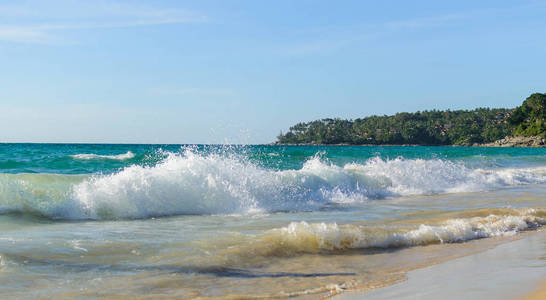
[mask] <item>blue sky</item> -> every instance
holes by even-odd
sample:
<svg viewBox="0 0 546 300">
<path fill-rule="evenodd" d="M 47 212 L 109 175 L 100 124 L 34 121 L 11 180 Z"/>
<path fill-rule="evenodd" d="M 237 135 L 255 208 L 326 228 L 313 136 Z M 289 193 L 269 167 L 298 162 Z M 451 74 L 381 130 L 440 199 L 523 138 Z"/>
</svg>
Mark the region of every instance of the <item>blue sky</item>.
<svg viewBox="0 0 546 300">
<path fill-rule="evenodd" d="M 0 1 L 0 142 L 108 142 L 131 143 L 263 143 L 273 141 L 279 132 L 298 122 L 328 117 L 355 118 L 371 115 L 430 109 L 464 109 L 480 107 L 516 107 L 532 92 L 546 92 L 546 1 L 412 1 L 124 1 Z"/>
</svg>

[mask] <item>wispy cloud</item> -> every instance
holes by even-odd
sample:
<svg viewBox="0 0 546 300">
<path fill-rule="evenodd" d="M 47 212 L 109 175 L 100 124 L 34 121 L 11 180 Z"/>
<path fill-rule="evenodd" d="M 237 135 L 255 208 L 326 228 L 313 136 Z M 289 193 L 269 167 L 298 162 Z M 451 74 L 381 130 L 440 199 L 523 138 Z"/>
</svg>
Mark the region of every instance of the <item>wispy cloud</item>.
<svg viewBox="0 0 546 300">
<path fill-rule="evenodd" d="M 198 13 L 178 8 L 168 8 L 108 1 L 53 1 L 41 2 L 31 1 L 21 5 L 0 5 L 0 17 L 2 21 L 0 25 L 0 40 L 12 42 L 31 43 L 56 43 L 63 40 L 62 35 L 63 31 L 83 29 L 117 28 L 168 24 L 206 22 L 208 17 Z"/>
<path fill-rule="evenodd" d="M 33 28 L 18 27 L 14 26 L 10 27 L 4 26 L 0 28 L 0 40 L 13 42 L 26 43 L 37 43 L 41 44 L 46 43 L 54 43 L 57 39 L 51 35 L 46 31 L 33 29 Z"/>
<path fill-rule="evenodd" d="M 333 51 L 355 44 L 370 40 L 387 34 L 405 32 L 413 30 L 422 30 L 452 26 L 458 26 L 473 20 L 483 19 L 489 17 L 502 17 L 507 15 L 539 8 L 544 9 L 544 2 L 533 2 L 528 4 L 513 7 L 493 8 L 477 10 L 473 10 L 430 16 L 418 17 L 398 20 L 394 20 L 377 23 L 367 23 L 338 27 L 314 28 L 308 31 L 300 32 L 302 42 L 297 43 L 286 46 L 280 49 L 281 53 L 289 55 L 300 55 L 316 53 L 321 53 Z M 318 39 L 313 37 L 318 35 Z"/>
<path fill-rule="evenodd" d="M 302 38 L 303 42 L 289 45 L 286 47 L 281 48 L 280 52 L 289 55 L 303 55 L 307 54 L 328 52 L 336 50 L 383 35 L 390 32 L 397 32 L 414 29 L 420 29 L 444 26 L 451 23 L 468 18 L 471 15 L 465 14 L 453 14 L 431 17 L 389 21 L 381 23 L 369 24 L 358 24 L 339 28 L 328 28 L 316 29 L 311 32 L 303 32 L 302 36 L 312 37 L 310 38 Z M 321 37 L 316 39 L 312 38 L 313 34 Z"/>
</svg>

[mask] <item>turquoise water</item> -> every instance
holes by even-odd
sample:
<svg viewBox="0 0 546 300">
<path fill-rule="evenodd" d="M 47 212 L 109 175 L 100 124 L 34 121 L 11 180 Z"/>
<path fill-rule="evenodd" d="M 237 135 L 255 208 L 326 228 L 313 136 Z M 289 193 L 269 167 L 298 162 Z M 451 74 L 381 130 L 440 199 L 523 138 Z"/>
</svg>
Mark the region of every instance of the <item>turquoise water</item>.
<svg viewBox="0 0 546 300">
<path fill-rule="evenodd" d="M 180 152 L 184 149 L 190 148 L 202 153 L 241 154 L 245 156 L 254 163 L 267 168 L 284 170 L 301 168 L 306 160 L 318 154 L 336 164 L 341 165 L 352 162 L 364 162 L 371 157 L 380 157 L 384 159 L 393 159 L 397 157 L 430 159 L 436 158 L 452 160 L 458 160 L 485 166 L 498 167 L 546 165 L 546 148 L 487 148 L 465 147 L 431 147 L 373 146 L 260 146 L 184 145 L 131 145 L 123 144 L 119 145 L 101 144 L 0 144 L 0 173 L 43 173 L 66 174 L 111 173 L 132 164 L 145 165 L 152 165 L 162 160 L 165 156 L 165 152 Z M 80 154 L 90 154 L 112 156 L 127 154 L 129 152 L 133 154 L 120 159 L 99 157 L 88 157 L 88 159 L 79 159 L 73 156 Z"/>
<path fill-rule="evenodd" d="M 364 203 L 368 200 L 413 195 L 421 195 L 494 190 L 514 185 L 542 183 L 546 157 L 544 148 L 393 147 L 301 146 L 219 146 L 197 145 L 91 145 L 53 144 L 3 144 L 0 148 L 0 186 L 0 212 L 33 214 L 54 219 L 121 219 L 193 214 L 213 214 L 317 210 L 338 206 Z"/>
<path fill-rule="evenodd" d="M 465 250 L 452 244 L 478 239 L 506 237 L 528 230 L 537 230 L 545 224 L 546 186 L 546 148 L 281 146 L 29 144 L 0 144 L 0 280 L 3 284 L 0 298 L 142 297 L 164 298 L 285 296 L 324 292 L 354 285 L 389 283 L 405 269 L 443 259 Z"/>
</svg>

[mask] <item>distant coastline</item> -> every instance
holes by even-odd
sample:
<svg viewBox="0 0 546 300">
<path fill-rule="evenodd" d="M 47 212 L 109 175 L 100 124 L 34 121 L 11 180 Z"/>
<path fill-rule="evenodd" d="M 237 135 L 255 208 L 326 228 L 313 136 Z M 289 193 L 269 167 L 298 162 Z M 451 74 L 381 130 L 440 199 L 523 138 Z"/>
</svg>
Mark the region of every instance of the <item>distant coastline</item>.
<svg viewBox="0 0 546 300">
<path fill-rule="evenodd" d="M 419 146 L 434 147 L 533 147 L 537 148 L 546 147 L 546 139 L 536 136 L 527 137 L 523 136 L 508 136 L 504 138 L 490 143 L 478 144 L 461 144 L 443 145 L 431 144 L 433 145 L 425 144 L 350 144 L 346 143 L 330 144 L 304 143 L 286 143 L 272 142 L 265 145 L 278 146 L 364 146 L 362 147 L 369 146 L 392 147 L 400 146 L 405 147 L 415 147 Z"/>
<path fill-rule="evenodd" d="M 498 108 L 494 109 L 486 108 L 480 108 L 473 110 L 440 111 L 436 110 L 411 113 L 399 113 L 389 116 L 373 116 L 352 120 L 334 119 L 328 118 L 294 125 L 285 133 L 280 133 L 275 142 L 268 145 L 323 145 L 386 146 L 463 146 L 486 147 L 546 147 L 546 94 L 534 93 L 527 98 L 519 107 L 511 109 Z"/>
</svg>

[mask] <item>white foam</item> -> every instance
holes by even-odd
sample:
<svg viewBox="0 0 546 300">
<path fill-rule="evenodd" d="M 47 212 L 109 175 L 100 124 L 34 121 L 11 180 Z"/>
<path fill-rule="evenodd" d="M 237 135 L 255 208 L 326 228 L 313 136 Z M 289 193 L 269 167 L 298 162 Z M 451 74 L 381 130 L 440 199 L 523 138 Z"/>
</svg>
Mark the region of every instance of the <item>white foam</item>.
<svg viewBox="0 0 546 300">
<path fill-rule="evenodd" d="M 113 155 L 101 155 L 90 153 L 92 154 L 80 154 L 72 155 L 70 156 L 76 159 L 88 160 L 97 159 L 102 159 L 121 160 L 125 160 L 130 159 L 135 157 L 135 154 L 130 151 L 127 152 L 123 154 Z"/>
<path fill-rule="evenodd" d="M 154 166 L 144 166 L 132 165 L 110 175 L 95 175 L 76 183 L 71 179 L 71 188 L 53 193 L 43 184 L 38 187 L 30 181 L 31 175 L 24 178 L 20 176 L 15 180 L 0 180 L 0 184 L 5 185 L 6 195 L 0 195 L 0 211 L 15 211 L 29 208 L 50 217 L 77 219 L 87 218 L 96 219 L 139 218 L 184 214 L 241 214 L 280 211 L 303 211 L 315 210 L 332 203 L 352 203 L 387 197 L 422 194 L 466 192 L 498 189 L 506 186 L 546 182 L 546 168 L 498 169 L 494 170 L 470 169 L 461 164 L 439 159 L 402 159 L 385 160 L 378 158 L 369 159 L 363 164 L 352 163 L 339 167 L 317 157 L 308 160 L 301 169 L 278 171 L 260 167 L 241 156 L 213 154 L 203 154 L 190 150 L 181 153 L 165 153 L 166 158 Z M 47 197 L 44 201 L 38 201 L 31 197 Z"/>
<path fill-rule="evenodd" d="M 274 247 L 283 247 L 285 252 L 289 253 L 300 252 L 314 252 L 324 250 L 362 249 L 367 248 L 385 248 L 424 245 L 436 243 L 448 243 L 461 242 L 476 239 L 515 234 L 519 232 L 540 227 L 546 224 L 546 219 L 538 216 L 536 209 L 525 209 L 519 211 L 515 210 L 513 215 L 490 215 L 486 217 L 478 217 L 462 219 L 447 219 L 443 224 L 434 226 L 422 224 L 417 228 L 409 231 L 383 230 L 351 225 L 338 225 L 334 223 L 318 223 L 296 222 L 291 223 L 286 227 L 271 230 L 262 236 L 262 240 L 271 243 L 267 252 L 280 252 Z"/>
<path fill-rule="evenodd" d="M 465 167 L 462 163 L 458 163 L 447 160 L 435 159 L 428 160 L 420 159 L 407 159 L 399 158 L 387 161 L 377 157 L 369 159 L 365 164 L 348 164 L 344 168 L 347 172 L 351 172 L 365 180 L 371 178 L 379 189 L 384 189 L 394 194 L 405 195 L 450 193 L 492 190 L 500 187 L 545 182 L 546 168 L 542 167 L 534 168 L 518 168 L 485 170 L 481 169 L 472 169 Z"/>
</svg>

